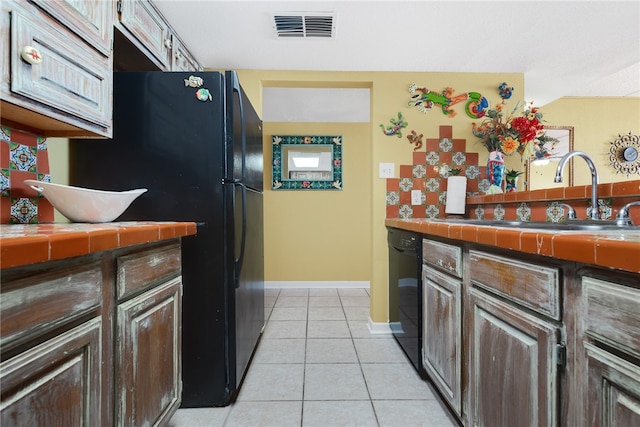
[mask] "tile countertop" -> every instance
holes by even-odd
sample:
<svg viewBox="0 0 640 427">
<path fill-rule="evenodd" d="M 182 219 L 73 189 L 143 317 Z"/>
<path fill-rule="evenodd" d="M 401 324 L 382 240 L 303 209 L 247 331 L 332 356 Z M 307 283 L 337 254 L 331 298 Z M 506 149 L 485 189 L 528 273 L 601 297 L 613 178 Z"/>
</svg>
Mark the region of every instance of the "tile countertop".
<svg viewBox="0 0 640 427">
<path fill-rule="evenodd" d="M 502 227 L 459 224 L 449 224 L 421 219 L 385 219 L 386 226 L 463 241 L 482 244 L 560 259 L 633 272 L 640 273 L 640 231 L 636 230 L 620 231 L 616 230 L 596 231 L 568 231 L 521 229 Z"/>
<path fill-rule="evenodd" d="M 192 222 L 123 222 L 92 224 L 82 223 L 20 224 L 12 224 L 0 225 L 0 269 L 8 268 L 84 255 L 101 251 L 115 249 L 133 245 L 147 243 L 196 234 L 196 224 Z"/>
</svg>

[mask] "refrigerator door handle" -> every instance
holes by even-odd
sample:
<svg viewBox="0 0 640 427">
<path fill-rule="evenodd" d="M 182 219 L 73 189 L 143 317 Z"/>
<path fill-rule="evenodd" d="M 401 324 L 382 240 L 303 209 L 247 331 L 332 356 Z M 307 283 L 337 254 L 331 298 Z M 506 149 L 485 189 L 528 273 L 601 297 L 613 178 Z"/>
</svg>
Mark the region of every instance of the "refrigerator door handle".
<svg viewBox="0 0 640 427">
<path fill-rule="evenodd" d="M 232 72 L 233 79 L 232 88 L 233 86 L 233 91 L 237 93 L 239 102 L 240 117 L 241 133 L 241 149 L 242 153 L 241 164 L 241 176 L 237 182 L 244 181 L 246 172 L 246 133 L 245 124 L 244 109 L 242 93 L 240 87 L 239 81 L 236 71 Z"/>
<path fill-rule="evenodd" d="M 247 189 L 245 185 L 240 182 L 235 182 L 234 185 L 240 186 L 241 190 L 242 213 L 241 228 L 241 235 L 240 252 L 238 256 L 234 261 L 234 273 L 235 287 L 238 288 L 240 287 L 240 273 L 242 268 L 245 250 L 246 234 L 246 195 Z"/>
</svg>

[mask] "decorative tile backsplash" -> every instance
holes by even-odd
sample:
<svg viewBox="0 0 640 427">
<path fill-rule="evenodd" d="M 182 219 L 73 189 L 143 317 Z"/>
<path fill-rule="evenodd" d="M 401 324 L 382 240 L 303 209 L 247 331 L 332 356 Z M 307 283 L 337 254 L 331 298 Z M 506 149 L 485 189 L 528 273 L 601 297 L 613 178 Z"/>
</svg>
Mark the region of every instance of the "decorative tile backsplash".
<svg viewBox="0 0 640 427">
<path fill-rule="evenodd" d="M 424 152 L 413 152 L 413 165 L 400 165 L 400 178 L 387 178 L 386 208 L 387 218 L 445 218 L 445 208 L 447 189 L 447 180 L 443 173 L 443 168 L 456 168 L 462 170 L 462 175 L 467 176 L 467 196 L 476 195 L 487 189 L 490 185 L 486 175 L 486 168 L 478 166 L 478 153 L 466 153 L 466 139 L 452 139 L 452 126 L 439 126 L 439 138 L 427 138 Z M 419 190 L 422 202 L 418 205 L 411 205 L 411 190 Z"/>
<path fill-rule="evenodd" d="M 0 224 L 29 224 L 53 222 L 54 218 L 54 211 L 52 205 L 35 191 L 22 182 L 27 179 L 32 179 L 49 182 L 51 181 L 47 148 L 46 143 L 46 138 L 4 126 L 2 126 L 0 136 Z"/>
<path fill-rule="evenodd" d="M 490 185 L 486 173 L 486 166 L 478 166 L 478 153 L 466 153 L 466 139 L 452 139 L 452 126 L 439 126 L 439 138 L 426 140 L 426 152 L 413 152 L 413 165 L 400 165 L 400 178 L 388 178 L 386 182 L 386 218 L 429 218 L 446 218 L 445 210 L 447 179 L 439 173 L 442 166 L 461 169 L 467 178 L 467 193 L 466 218 L 531 221 L 563 222 L 567 216 L 567 207 L 562 204 L 567 203 L 575 209 L 579 218 L 588 218 L 591 210 L 590 185 L 572 187 L 507 193 L 492 195 L 485 195 Z M 640 180 L 633 180 L 624 182 L 598 185 L 598 208 L 601 218 L 607 219 L 615 218 L 618 210 L 627 203 L 640 199 Z M 411 190 L 421 190 L 421 205 L 411 205 Z M 640 208 L 630 210 L 630 215 L 635 224 L 640 224 Z"/>
</svg>

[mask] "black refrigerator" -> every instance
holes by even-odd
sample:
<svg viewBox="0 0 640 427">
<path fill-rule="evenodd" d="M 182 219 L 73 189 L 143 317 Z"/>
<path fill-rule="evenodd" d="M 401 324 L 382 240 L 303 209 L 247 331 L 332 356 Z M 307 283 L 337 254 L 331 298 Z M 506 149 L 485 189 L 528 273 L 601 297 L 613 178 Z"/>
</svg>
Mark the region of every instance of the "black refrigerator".
<svg viewBox="0 0 640 427">
<path fill-rule="evenodd" d="M 183 238 L 183 267 L 182 371 L 183 375 L 182 407 L 226 406 L 234 400 L 264 326 L 263 166 L 262 123 L 241 87 L 236 72 L 114 72 L 113 138 L 105 140 L 71 140 L 70 145 L 70 185 L 97 189 L 122 191 L 137 188 L 148 188 L 147 192 L 139 198 L 116 220 L 192 221 L 197 223 L 197 235 Z"/>
</svg>

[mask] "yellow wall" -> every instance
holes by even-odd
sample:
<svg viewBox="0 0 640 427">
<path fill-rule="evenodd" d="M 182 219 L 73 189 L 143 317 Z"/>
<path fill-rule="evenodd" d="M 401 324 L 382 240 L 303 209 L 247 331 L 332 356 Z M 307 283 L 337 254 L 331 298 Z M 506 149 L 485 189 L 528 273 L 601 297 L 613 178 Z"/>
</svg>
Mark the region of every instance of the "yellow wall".
<svg viewBox="0 0 640 427">
<path fill-rule="evenodd" d="M 69 185 L 69 169 L 68 165 L 69 151 L 69 144 L 67 138 L 47 138 L 47 145 L 50 171 L 50 175 L 52 178 L 52 182 L 65 185 Z M 54 208 L 54 222 L 59 223 L 66 223 L 70 221 Z"/>
<path fill-rule="evenodd" d="M 371 281 L 371 193 L 370 189 L 371 165 L 371 139 L 369 124 L 334 123 L 264 123 L 265 185 L 265 280 L 270 281 Z M 342 153 L 344 187 L 342 191 L 330 190 L 271 190 L 271 135 L 343 135 Z"/>
<path fill-rule="evenodd" d="M 640 98 L 585 98 L 574 97 L 570 98 L 562 98 L 541 108 L 547 124 L 562 126 L 574 126 L 574 149 L 586 152 L 595 163 L 601 183 L 618 182 L 629 180 L 626 175 L 616 174 L 615 169 L 609 165 L 609 154 L 610 142 L 618 138 L 619 134 L 625 135 L 630 132 L 634 135 L 640 135 Z M 577 158 L 574 161 L 574 185 L 586 185 L 591 184 L 590 173 L 585 162 Z"/>
<path fill-rule="evenodd" d="M 386 181 L 377 177 L 379 162 L 392 162 L 396 164 L 395 177 L 399 175 L 399 165 L 412 163 L 413 146 L 404 137 L 413 130 L 427 138 L 437 138 L 439 125 L 453 125 L 453 138 L 467 138 L 467 150 L 480 152 L 480 166 L 486 161 L 487 153 L 471 134 L 472 120 L 465 115 L 462 103 L 453 107 L 458 114 L 453 118 L 446 117 L 437 107 L 425 114 L 406 106 L 409 100 L 408 85 L 413 82 L 438 92 L 450 85 L 458 93 L 477 91 L 487 97 L 493 106 L 499 99 L 496 87 L 504 80 L 516 88 L 508 109 L 524 98 L 524 78 L 520 74 L 363 72 L 328 72 L 239 70 L 240 81 L 260 116 L 262 108 L 262 88 L 266 86 L 317 87 L 371 87 L 371 124 L 265 123 L 265 225 L 266 281 L 310 281 L 325 280 L 330 281 L 371 280 L 371 319 L 376 322 L 387 322 L 388 278 L 386 232 L 384 225 L 385 213 Z M 289 191 L 270 191 L 271 159 L 270 135 L 277 134 L 342 134 L 344 138 L 344 192 Z M 627 178 L 612 174 L 605 157 L 609 141 L 620 133 L 640 133 L 639 98 L 564 98 L 541 108 L 547 124 L 575 126 L 575 147 L 594 156 L 603 182 L 619 181 Z M 400 110 L 409 124 L 401 138 L 384 136 L 379 125 L 389 125 L 389 118 L 395 118 Z M 576 185 L 589 183 L 588 174 L 576 160 Z M 63 143 L 49 145 L 51 159 L 59 157 L 66 161 Z M 522 169 L 519 157 L 507 157 L 507 167 Z M 53 181 L 60 182 L 52 169 Z"/>
<path fill-rule="evenodd" d="M 497 86 L 504 80 L 515 88 L 515 95 L 507 108 L 512 108 L 517 102 L 517 94 L 522 94 L 524 83 L 522 74 L 355 72 L 320 72 L 239 70 L 239 77 L 248 95 L 255 104 L 259 87 L 274 86 L 307 87 L 371 87 L 371 121 L 369 125 L 357 125 L 357 148 L 349 147 L 354 141 L 345 134 L 344 169 L 345 176 L 344 205 L 332 205 L 340 196 L 318 192 L 293 191 L 287 193 L 265 190 L 265 212 L 266 281 L 298 280 L 303 281 L 330 280 L 371 280 L 371 317 L 374 322 L 387 322 L 388 280 L 388 255 L 384 222 L 386 214 L 386 180 L 378 177 L 378 163 L 383 162 L 395 162 L 395 176 L 399 175 L 399 165 L 412 165 L 413 147 L 405 137 L 412 129 L 426 138 L 438 138 L 440 125 L 453 125 L 453 138 L 466 138 L 469 151 L 479 151 L 481 164 L 486 161 L 487 153 L 475 140 L 471 132 L 472 119 L 466 116 L 463 103 L 454 106 L 457 116 L 449 119 L 438 106 L 425 114 L 406 106 L 410 98 L 408 87 L 412 82 L 438 92 L 451 85 L 458 94 L 471 91 L 479 92 L 487 97 L 492 105 L 499 101 Z M 332 236 L 301 246 L 290 243 L 303 241 L 285 230 L 292 224 L 281 217 L 291 212 L 300 212 L 310 216 L 305 219 L 316 236 Z M 348 129 L 344 124 L 303 124 L 265 123 L 265 142 L 273 133 L 283 133 L 290 128 L 292 134 L 314 133 L 316 129 L 327 129 L 327 134 L 339 133 L 332 129 Z M 394 118 L 402 111 L 408 124 L 401 138 L 384 135 L 379 125 L 390 125 L 389 119 Z M 321 266 L 309 268 L 310 254 L 323 254 L 319 259 L 335 262 L 336 266 Z M 326 221 L 326 211 L 337 212 L 338 223 Z M 312 202 L 321 207 L 327 202 L 331 204 L 316 212 L 304 206 Z M 335 237 L 348 249 L 337 254 Z M 265 165 L 270 159 L 270 147 L 265 147 Z M 349 236 L 369 234 L 356 241 L 350 241 Z M 354 188 L 353 179 L 357 179 L 358 187 Z M 333 252 L 334 256 L 327 258 L 326 254 Z M 295 227 L 303 225 L 296 220 Z M 270 178 L 270 170 L 264 176 Z M 277 264 L 271 265 L 277 256 Z M 368 259 L 362 260 L 363 253 Z"/>
</svg>

